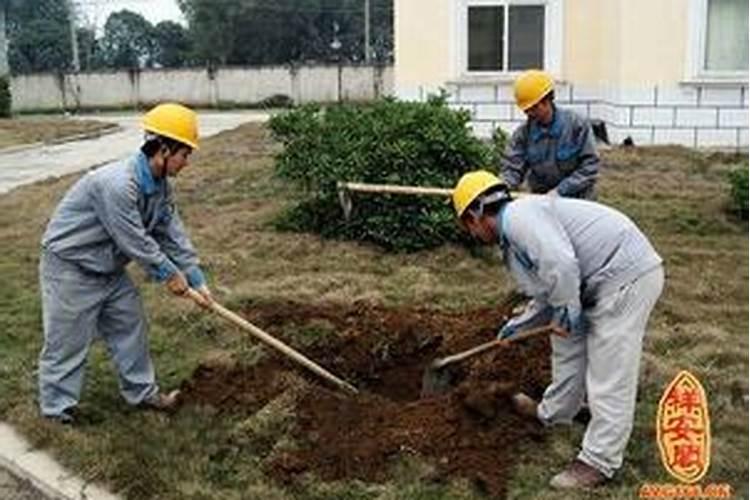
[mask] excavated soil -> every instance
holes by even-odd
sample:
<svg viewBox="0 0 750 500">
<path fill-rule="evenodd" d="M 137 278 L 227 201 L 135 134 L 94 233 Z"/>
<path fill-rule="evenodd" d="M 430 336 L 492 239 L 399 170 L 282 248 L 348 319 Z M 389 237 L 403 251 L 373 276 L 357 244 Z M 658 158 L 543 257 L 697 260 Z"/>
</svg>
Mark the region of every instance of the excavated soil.
<svg viewBox="0 0 750 500">
<path fill-rule="evenodd" d="M 426 463 L 423 481 L 441 481 L 450 478 L 468 478 L 478 490 L 494 497 L 503 497 L 514 454 L 530 441 L 539 441 L 542 435 L 540 425 L 522 420 L 510 410 L 509 396 L 519 389 L 538 397 L 549 380 L 549 340 L 545 337 L 531 338 L 507 348 L 492 351 L 466 361 L 450 372 L 455 381 L 448 391 L 435 397 L 420 397 L 423 371 L 432 360 L 489 341 L 512 307 L 510 302 L 493 309 L 481 309 L 452 314 L 423 308 L 391 309 L 366 303 L 310 305 L 288 302 L 248 306 L 243 315 L 251 322 L 294 346 L 296 341 L 283 333 L 313 327 L 335 332 L 299 350 L 325 368 L 358 387 L 361 395 L 352 397 L 268 349 L 269 356 L 248 367 L 235 362 L 202 364 L 183 386 L 184 404 L 208 405 L 220 412 L 242 413 L 250 416 L 284 395 L 291 403 L 293 447 L 270 447 L 264 459 L 265 472 L 282 483 L 292 482 L 302 474 L 313 473 L 323 480 L 358 479 L 377 483 L 388 479 L 390 467 L 405 455 L 415 455 Z"/>
</svg>

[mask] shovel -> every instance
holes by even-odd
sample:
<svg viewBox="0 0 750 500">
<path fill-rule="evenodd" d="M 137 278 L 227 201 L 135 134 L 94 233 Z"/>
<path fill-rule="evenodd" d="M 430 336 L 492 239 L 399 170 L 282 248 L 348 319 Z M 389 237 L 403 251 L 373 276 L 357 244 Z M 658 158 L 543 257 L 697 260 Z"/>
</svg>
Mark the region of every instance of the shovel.
<svg viewBox="0 0 750 500">
<path fill-rule="evenodd" d="M 257 327 L 238 315 L 227 309 L 215 301 L 211 301 L 209 305 L 210 310 L 249 333 L 259 340 L 280 352 L 297 363 L 305 367 L 319 376 L 331 382 L 338 387 L 353 395 L 357 395 L 359 392 L 355 387 L 343 380 L 337 377 L 295 350 Z M 202 306 L 205 301 L 201 295 L 192 288 L 188 288 L 187 295 L 197 304 Z"/>
<path fill-rule="evenodd" d="M 444 393 L 452 387 L 455 377 L 448 368 L 454 364 L 482 353 L 500 347 L 505 347 L 512 343 L 531 337 L 548 333 L 567 338 L 568 333 L 552 323 L 543 326 L 526 330 L 506 339 L 497 339 L 484 343 L 462 352 L 434 360 L 423 372 L 421 397 L 430 397 Z"/>
</svg>

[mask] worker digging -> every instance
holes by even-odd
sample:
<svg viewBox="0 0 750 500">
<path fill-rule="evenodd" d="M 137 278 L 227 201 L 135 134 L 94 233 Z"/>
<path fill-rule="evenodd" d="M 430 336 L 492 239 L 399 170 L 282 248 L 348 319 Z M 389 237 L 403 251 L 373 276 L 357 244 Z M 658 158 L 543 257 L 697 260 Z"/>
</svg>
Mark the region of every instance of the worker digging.
<svg viewBox="0 0 750 500">
<path fill-rule="evenodd" d="M 594 487 L 604 483 L 622 466 L 624 452 L 633 424 L 642 342 L 649 316 L 663 288 L 664 278 L 661 258 L 633 222 L 620 212 L 595 202 L 555 196 L 543 196 L 514 201 L 507 186 L 494 174 L 479 170 L 462 175 L 454 190 L 453 205 L 462 225 L 481 243 L 499 245 L 505 265 L 522 291 L 533 299 L 522 313 L 508 321 L 498 332 L 498 338 L 511 338 L 522 330 L 550 322 L 569 333 L 568 338 L 552 337 L 552 380 L 539 403 L 522 392 L 513 396 L 515 410 L 528 418 L 548 425 L 571 422 L 587 397 L 591 415 L 579 454 L 566 469 L 553 477 L 550 482 L 553 487 L 570 489 Z"/>
<path fill-rule="evenodd" d="M 128 404 L 161 411 L 172 411 L 178 403 L 179 391 L 163 392 L 159 388 L 148 347 L 146 319 L 139 293 L 124 267 L 134 260 L 155 280 L 166 285 L 167 291 L 183 297 L 190 286 L 196 290 L 195 299 L 206 308 L 213 301 L 196 252 L 188 238 L 174 203 L 169 177 L 175 177 L 188 166 L 189 156 L 198 146 L 198 126 L 196 112 L 179 104 L 167 103 L 155 107 L 143 116 L 144 140 L 140 150 L 130 159 L 102 166 L 82 177 L 67 193 L 57 207 L 43 236 L 39 275 L 42 296 L 44 343 L 39 360 L 39 405 L 43 416 L 62 423 L 74 422 L 81 393 L 87 356 L 92 342 L 99 337 L 106 342 L 118 372 L 121 395 Z"/>
</svg>

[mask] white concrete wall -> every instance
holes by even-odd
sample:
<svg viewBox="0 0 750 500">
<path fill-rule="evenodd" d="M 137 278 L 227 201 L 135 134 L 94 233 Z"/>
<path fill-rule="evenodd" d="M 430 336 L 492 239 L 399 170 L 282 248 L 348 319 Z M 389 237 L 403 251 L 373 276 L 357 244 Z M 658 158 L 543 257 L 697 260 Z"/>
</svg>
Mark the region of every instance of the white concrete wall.
<svg viewBox="0 0 750 500">
<path fill-rule="evenodd" d="M 256 104 L 273 95 L 286 95 L 297 103 L 318 102 L 333 102 L 339 100 L 363 101 L 393 94 L 393 67 L 327 65 L 291 67 L 277 66 L 250 68 L 219 68 L 211 72 L 204 68 L 184 69 L 170 69 L 70 74 L 63 75 L 49 74 L 19 75 L 11 78 L 12 111 L 53 110 L 116 107 L 146 105 L 167 100 L 172 100 L 195 106 L 244 105 Z"/>
</svg>

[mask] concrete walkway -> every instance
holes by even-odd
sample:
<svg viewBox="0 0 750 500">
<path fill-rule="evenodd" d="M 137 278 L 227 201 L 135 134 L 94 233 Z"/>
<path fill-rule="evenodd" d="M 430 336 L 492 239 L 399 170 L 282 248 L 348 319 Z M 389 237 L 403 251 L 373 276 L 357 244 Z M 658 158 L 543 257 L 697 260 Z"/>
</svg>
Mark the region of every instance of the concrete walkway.
<svg viewBox="0 0 750 500">
<path fill-rule="evenodd" d="M 115 122 L 121 127 L 116 133 L 71 142 L 51 145 L 34 145 L 34 147 L 0 151 L 0 195 L 22 185 L 87 169 L 93 166 L 128 156 L 134 153 L 140 145 L 142 137 L 138 115 L 89 115 L 81 118 Z M 0 500 L 116 500 L 120 498 L 103 489 L 78 478 L 58 464 L 49 454 L 35 450 L 10 426 L 0 422 Z M 250 121 L 265 121 L 270 117 L 267 113 L 255 111 L 199 112 L 201 137 L 205 137 Z"/>
<path fill-rule="evenodd" d="M 140 128 L 140 115 L 104 115 L 80 115 L 80 119 L 90 119 L 116 123 L 120 128 L 115 132 L 85 140 L 80 140 L 56 144 L 34 144 L 29 147 L 13 148 L 4 151 L 0 150 L 0 194 L 19 186 L 52 177 L 57 177 L 79 171 L 133 154 L 142 143 L 142 132 Z M 200 136 L 206 137 L 227 129 L 234 128 L 242 123 L 266 121 L 269 117 L 269 113 L 257 111 L 207 112 L 199 111 Z"/>
<path fill-rule="evenodd" d="M 97 486 L 81 480 L 61 466 L 45 452 L 35 450 L 14 430 L 8 425 L 0 423 L 0 499 L 21 500 L 48 500 L 117 500 L 118 497 Z"/>
</svg>

